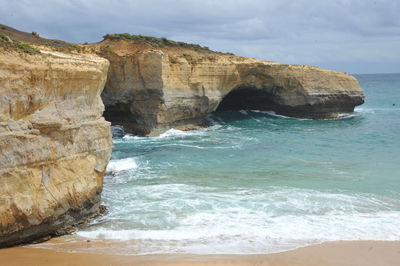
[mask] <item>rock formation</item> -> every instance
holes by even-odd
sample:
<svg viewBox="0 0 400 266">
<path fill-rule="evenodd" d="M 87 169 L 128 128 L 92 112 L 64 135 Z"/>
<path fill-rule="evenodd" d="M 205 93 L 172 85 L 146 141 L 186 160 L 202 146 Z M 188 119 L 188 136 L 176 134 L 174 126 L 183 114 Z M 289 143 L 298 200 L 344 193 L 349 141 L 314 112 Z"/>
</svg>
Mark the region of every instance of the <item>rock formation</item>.
<svg viewBox="0 0 400 266">
<path fill-rule="evenodd" d="M 363 92 L 355 78 L 349 75 L 307 66 L 286 65 L 214 52 L 196 45 L 191 45 L 139 35 L 140 42 L 108 38 L 98 44 L 79 46 L 55 40 L 48 40 L 37 35 L 21 32 L 0 24 L 0 132 L 0 247 L 33 241 L 50 235 L 56 235 L 98 211 L 103 178 L 112 148 L 110 125 L 102 116 L 104 109 L 100 94 L 106 106 L 105 116 L 109 121 L 124 125 L 126 130 L 142 135 L 156 135 L 171 128 L 189 129 L 204 125 L 204 117 L 216 110 L 231 110 L 247 109 L 272 110 L 282 114 L 298 117 L 325 118 L 336 117 L 339 113 L 352 112 L 355 106 L 363 103 Z M 128 34 L 121 34 L 125 38 L 133 38 Z M 108 59 L 102 58 L 90 52 L 95 52 Z M 23 42 L 28 42 L 38 47 L 33 47 Z"/>
<path fill-rule="evenodd" d="M 43 50 L 39 55 L 6 50 L 0 52 L 0 247 L 26 242 L 54 234 L 97 212 L 99 207 L 103 176 L 110 157 L 112 146 L 110 125 L 102 116 L 104 108 L 100 95 L 106 80 L 108 61 L 95 55 L 90 55 Z"/>
<path fill-rule="evenodd" d="M 246 109 L 271 110 L 281 114 L 296 117 L 320 119 L 337 117 L 341 113 L 353 112 L 355 106 L 362 104 L 364 100 L 363 92 L 355 78 L 350 75 L 303 65 L 287 65 L 213 52 L 206 49 L 196 49 L 176 46 L 165 46 L 161 48 L 155 48 L 148 44 L 122 40 L 107 40 L 94 45 L 98 53 L 110 61 L 110 68 L 106 85 L 102 95 L 106 108 L 105 116 L 107 120 L 117 124 L 122 124 L 127 130 L 140 135 L 157 135 L 172 127 L 186 129 L 204 125 L 204 117 L 215 110 L 235 110 Z"/>
</svg>

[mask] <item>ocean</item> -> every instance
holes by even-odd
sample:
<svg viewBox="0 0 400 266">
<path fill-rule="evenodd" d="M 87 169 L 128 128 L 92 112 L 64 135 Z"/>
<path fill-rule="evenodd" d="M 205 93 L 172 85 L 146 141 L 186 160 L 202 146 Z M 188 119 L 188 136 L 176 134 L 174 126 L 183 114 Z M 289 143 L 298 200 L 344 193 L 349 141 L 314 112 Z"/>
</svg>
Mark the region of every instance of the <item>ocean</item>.
<svg viewBox="0 0 400 266">
<path fill-rule="evenodd" d="M 104 182 L 103 203 L 109 207 L 109 213 L 77 232 L 75 236 L 96 240 L 107 240 L 125 243 L 123 249 L 119 248 L 117 253 L 132 254 L 175 253 L 208 254 L 252 254 L 277 252 L 326 241 L 339 240 L 400 240 L 400 74 L 376 74 L 372 75 L 356 75 L 365 91 L 366 101 L 364 105 L 357 107 L 354 113 L 335 120 L 316 120 L 296 119 L 277 115 L 273 113 L 248 110 L 218 112 L 209 116 L 210 128 L 185 132 L 172 129 L 158 137 L 139 137 L 121 133 L 121 127 L 113 127 L 115 146 Z M 103 249 L 111 251 L 112 245 Z"/>
</svg>

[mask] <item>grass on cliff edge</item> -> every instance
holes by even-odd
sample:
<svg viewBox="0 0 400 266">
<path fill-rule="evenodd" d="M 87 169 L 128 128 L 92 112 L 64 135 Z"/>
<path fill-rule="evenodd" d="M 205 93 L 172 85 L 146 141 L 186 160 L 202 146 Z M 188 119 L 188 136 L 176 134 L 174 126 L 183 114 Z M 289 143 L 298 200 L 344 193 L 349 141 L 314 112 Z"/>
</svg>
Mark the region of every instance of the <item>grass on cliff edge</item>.
<svg viewBox="0 0 400 266">
<path fill-rule="evenodd" d="M 103 36 L 104 41 L 105 40 L 122 40 L 133 41 L 141 43 L 145 43 L 155 48 L 170 47 L 180 47 L 192 49 L 196 50 L 211 51 L 208 47 L 202 46 L 198 44 L 192 44 L 170 40 L 166 38 L 160 38 L 148 36 L 140 35 L 132 35 L 128 33 L 121 33 L 119 34 L 107 34 Z M 234 55 L 231 53 L 225 53 L 227 54 Z M 219 53 L 221 52 L 216 52 Z"/>
<path fill-rule="evenodd" d="M 8 36 L 5 34 L 1 32 L 0 33 L 0 45 L 3 46 L 20 50 L 21 51 L 26 53 L 33 54 L 40 53 L 40 51 L 26 43 L 18 41 L 19 40 L 13 40 Z"/>
<path fill-rule="evenodd" d="M 36 32 L 24 32 L 13 28 L 6 25 L 0 24 L 0 34 L 6 35 L 15 42 L 19 42 L 25 44 L 43 45 L 51 47 L 55 49 L 68 50 L 72 50 L 79 51 L 80 47 L 76 45 L 59 40 L 55 40 L 43 38 Z M 21 45 L 20 49 L 32 51 L 25 46 L 27 45 Z M 0 37 L 0 41 L 5 40 Z M 2 43 L 4 47 L 4 43 Z"/>
</svg>

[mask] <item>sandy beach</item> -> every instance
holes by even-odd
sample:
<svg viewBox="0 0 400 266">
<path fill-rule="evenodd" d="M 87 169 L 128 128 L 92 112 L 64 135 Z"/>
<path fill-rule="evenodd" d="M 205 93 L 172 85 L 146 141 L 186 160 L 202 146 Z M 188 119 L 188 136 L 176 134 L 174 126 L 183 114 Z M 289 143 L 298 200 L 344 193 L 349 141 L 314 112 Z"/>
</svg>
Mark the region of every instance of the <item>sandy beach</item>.
<svg viewBox="0 0 400 266">
<path fill-rule="evenodd" d="M 67 253 L 47 249 L 27 247 L 17 247 L 0 250 L 0 265 L 117 265 L 146 265 L 150 266 L 161 265 L 255 265 L 282 266 L 347 266 L 395 266 L 400 265 L 400 241 L 339 241 L 337 242 L 329 242 L 280 253 L 260 255 L 202 255 L 180 254 L 140 255 L 120 255 L 85 253 Z"/>
</svg>

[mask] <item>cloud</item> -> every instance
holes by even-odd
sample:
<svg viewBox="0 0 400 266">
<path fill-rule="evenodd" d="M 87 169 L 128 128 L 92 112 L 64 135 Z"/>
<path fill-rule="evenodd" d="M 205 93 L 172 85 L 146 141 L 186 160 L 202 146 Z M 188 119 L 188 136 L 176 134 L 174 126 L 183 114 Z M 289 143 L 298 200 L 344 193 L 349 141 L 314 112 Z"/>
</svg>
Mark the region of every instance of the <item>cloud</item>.
<svg viewBox="0 0 400 266">
<path fill-rule="evenodd" d="M 240 55 L 287 63 L 310 64 L 342 71 L 353 72 L 400 72 L 400 18 L 400 3 L 396 0 L 334 0 L 330 1 L 304 0 L 291 1 L 287 0 L 177 0 L 173 1 L 159 0 L 116 0 L 112 1 L 100 0 L 0 0 L 2 23 L 27 31 L 35 31 L 46 37 L 76 42 L 97 42 L 106 33 L 118 33 L 125 32 L 155 36 L 202 44 L 216 50 L 233 52 Z"/>
</svg>

